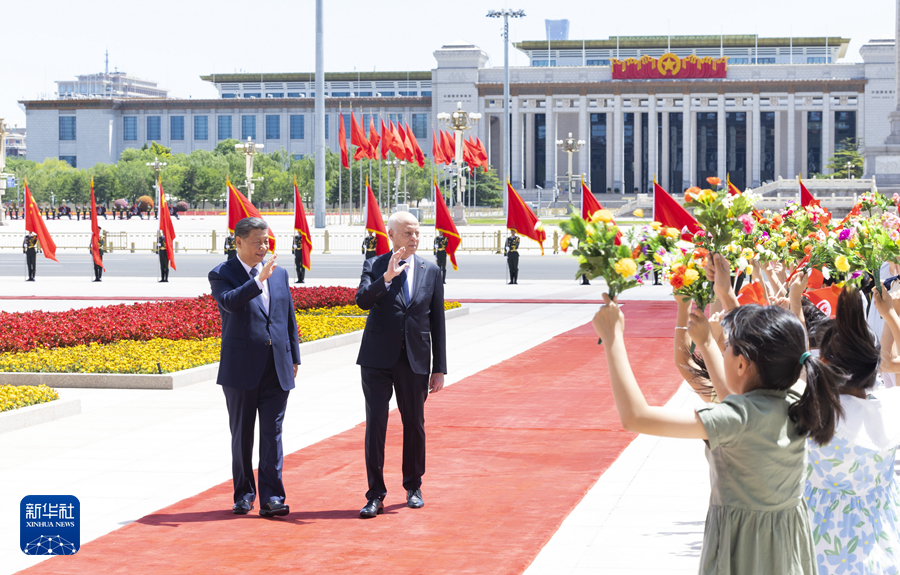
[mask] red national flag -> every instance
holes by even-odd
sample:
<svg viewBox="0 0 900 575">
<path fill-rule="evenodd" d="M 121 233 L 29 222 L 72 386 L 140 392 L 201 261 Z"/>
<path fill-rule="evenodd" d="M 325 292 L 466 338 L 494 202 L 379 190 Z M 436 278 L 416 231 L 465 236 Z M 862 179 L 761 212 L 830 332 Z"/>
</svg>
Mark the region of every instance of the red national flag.
<svg viewBox="0 0 900 575">
<path fill-rule="evenodd" d="M 100 249 L 99 245 L 100 239 L 99 226 L 97 216 L 93 177 L 91 178 L 90 199 L 90 210 L 92 235 L 91 240 L 91 251 L 95 265 L 100 266 L 105 271 L 100 254 Z"/>
<path fill-rule="evenodd" d="M 454 270 L 458 270 L 455 253 L 461 244 L 461 238 L 454 223 L 451 215 L 438 186 L 436 178 L 434 182 L 436 202 L 436 213 L 435 228 L 443 233 L 447 240 L 446 252 L 450 260 Z"/>
<path fill-rule="evenodd" d="M 368 158 L 370 154 L 369 147 L 369 143 L 365 136 L 364 132 L 358 125 L 352 112 L 351 113 L 351 146 L 357 146 L 357 150 L 354 154 L 354 160 L 357 161 Z"/>
<path fill-rule="evenodd" d="M 294 189 L 295 195 L 294 199 L 295 207 L 295 219 L 294 228 L 297 233 L 301 235 L 302 241 L 302 267 L 307 270 L 311 270 L 311 253 L 312 247 L 311 236 L 304 208 L 297 184 L 295 175 L 294 180 Z"/>
<path fill-rule="evenodd" d="M 546 233 L 540 223 L 540 221 L 517 193 L 508 181 L 507 183 L 508 193 L 508 209 L 507 228 L 516 230 L 521 235 L 532 239 L 540 244 L 542 255 L 544 255 L 543 243 L 546 239 Z"/>
<path fill-rule="evenodd" d="M 163 232 L 166 248 L 166 252 L 169 263 L 173 270 L 177 270 L 174 260 L 174 255 L 173 244 L 175 237 L 174 229 L 168 207 L 165 200 L 165 196 L 160 182 L 157 181 L 159 192 L 158 210 L 159 216 L 159 229 Z"/>
<path fill-rule="evenodd" d="M 742 195 L 742 193 L 735 185 L 730 182 L 730 178 L 728 174 L 726 174 L 727 191 L 729 195 L 738 196 Z"/>
<path fill-rule="evenodd" d="M 812 291 L 808 291 L 803 295 L 826 315 L 829 317 L 834 318 L 836 314 L 837 304 L 841 289 L 834 285 L 828 287 Z"/>
<path fill-rule="evenodd" d="M 445 133 L 441 130 L 441 141 L 445 156 L 448 160 L 448 164 L 453 162 L 456 157 L 455 144 L 455 133 Z"/>
<path fill-rule="evenodd" d="M 40 210 L 33 197 L 27 185 L 27 179 L 26 177 L 24 182 L 25 192 L 26 216 L 25 226 L 27 231 L 36 234 L 42 250 L 46 258 L 59 262 L 55 256 L 56 245 L 52 239 L 40 214 Z"/>
<path fill-rule="evenodd" d="M 469 166 L 473 170 L 480 165 L 480 160 L 477 156 L 477 152 L 474 148 L 474 143 L 471 141 L 463 139 L 463 159 Z"/>
<path fill-rule="evenodd" d="M 807 289 L 812 290 L 817 290 L 823 287 L 824 279 L 824 275 L 819 269 L 813 268 L 809 271 L 809 276 L 807 285 Z"/>
<path fill-rule="evenodd" d="M 689 213 L 657 183 L 654 180 L 654 207 L 653 214 L 655 220 L 666 226 L 678 229 L 683 231 L 687 227 L 687 233 L 692 235 L 701 229 L 699 224 L 690 213 Z"/>
<path fill-rule="evenodd" d="M 811 194 L 803 183 L 801 178 L 798 175 L 798 181 L 800 189 L 801 201 L 801 205 L 804 207 L 811 205 L 818 205 L 818 202 Z"/>
<path fill-rule="evenodd" d="M 341 160 L 343 167 L 349 169 L 349 156 L 347 148 L 345 125 L 344 126 L 343 114 L 339 114 L 340 119 L 339 122 L 339 132 L 338 136 L 341 153 Z"/>
<path fill-rule="evenodd" d="M 598 211 L 603 209 L 602 205 L 598 202 L 591 191 L 586 185 L 582 177 L 582 204 L 581 217 L 587 221 Z M 614 242 L 616 246 L 621 244 L 622 235 L 621 230 L 618 230 Z"/>
<path fill-rule="evenodd" d="M 406 150 L 404 140 L 398 129 L 400 125 L 393 125 L 391 120 L 390 124 L 391 134 L 391 150 L 399 160 L 407 160 L 406 155 Z"/>
<path fill-rule="evenodd" d="M 489 162 L 488 155 L 484 146 L 480 138 L 476 138 L 477 149 L 479 158 L 484 172 L 488 171 Z"/>
<path fill-rule="evenodd" d="M 398 125 L 395 125 L 397 136 L 398 136 L 397 140 L 401 149 L 398 155 L 398 157 L 405 160 L 410 163 L 415 160 L 415 154 L 411 151 L 411 147 L 406 132 L 398 120 Z"/>
<path fill-rule="evenodd" d="M 262 219 L 258 211 L 241 192 L 230 183 L 227 179 L 226 181 L 229 192 L 228 211 L 228 230 L 233 233 L 236 223 L 245 218 L 250 217 L 256 217 Z M 268 231 L 269 245 L 269 251 L 274 253 L 275 245 L 275 238 L 274 233 L 270 227 Z"/>
<path fill-rule="evenodd" d="M 416 162 L 420 168 L 424 168 L 425 162 L 425 156 L 421 149 L 415 136 L 411 129 L 407 129 L 407 135 L 412 146 L 414 154 L 414 158 Z"/>
<path fill-rule="evenodd" d="M 443 151 L 438 138 L 433 129 L 432 142 L 432 151 L 433 161 L 436 165 L 440 164 L 444 164 L 448 163 L 444 156 Z"/>
<path fill-rule="evenodd" d="M 739 305 L 755 304 L 762 305 L 768 305 L 764 295 L 765 289 L 763 285 L 759 282 L 752 282 L 741 289 L 737 296 Z"/>
<path fill-rule="evenodd" d="M 378 203 L 370 186 L 367 175 L 366 181 L 367 197 L 367 208 L 366 231 L 375 233 L 376 243 L 376 255 L 381 255 L 387 253 L 391 250 L 389 241 L 384 221 L 379 208 Z"/>
<path fill-rule="evenodd" d="M 403 137 L 404 147 L 406 152 L 407 162 L 412 163 L 417 162 L 417 157 L 415 147 L 412 143 L 412 136 L 411 131 L 408 124 L 402 132 Z"/>
<path fill-rule="evenodd" d="M 387 159 L 387 158 L 392 146 L 392 128 L 386 127 L 382 118 L 381 123 L 381 160 Z"/>
<path fill-rule="evenodd" d="M 369 140 L 371 150 L 370 159 L 376 160 L 378 159 L 380 138 L 377 130 L 374 123 L 374 118 L 370 113 Z"/>
</svg>

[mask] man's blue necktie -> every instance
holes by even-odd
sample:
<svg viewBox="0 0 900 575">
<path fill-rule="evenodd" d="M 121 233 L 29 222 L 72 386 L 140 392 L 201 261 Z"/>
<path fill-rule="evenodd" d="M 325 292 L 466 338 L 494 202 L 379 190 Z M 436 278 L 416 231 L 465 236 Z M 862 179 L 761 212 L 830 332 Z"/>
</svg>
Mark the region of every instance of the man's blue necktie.
<svg viewBox="0 0 900 575">
<path fill-rule="evenodd" d="M 251 278 L 255 278 L 259 273 L 259 270 L 255 267 L 254 267 L 249 270 L 249 273 L 251 277 Z"/>
<path fill-rule="evenodd" d="M 402 279 L 401 292 L 403 296 L 405 304 L 409 305 L 410 300 L 407 269 L 401 273 Z M 404 260 L 402 260 L 398 263 L 402 266 L 408 263 Z"/>
</svg>

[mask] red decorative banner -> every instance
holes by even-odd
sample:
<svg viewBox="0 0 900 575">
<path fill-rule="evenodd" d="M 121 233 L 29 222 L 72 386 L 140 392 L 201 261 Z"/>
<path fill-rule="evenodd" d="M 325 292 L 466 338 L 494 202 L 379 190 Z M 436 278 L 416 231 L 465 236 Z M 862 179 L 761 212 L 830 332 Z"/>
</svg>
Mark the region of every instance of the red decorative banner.
<svg viewBox="0 0 900 575">
<path fill-rule="evenodd" d="M 612 59 L 613 79 L 671 79 L 726 78 L 728 56 L 714 59 L 710 57 L 699 58 L 693 55 L 681 58 L 671 53 L 665 53 L 658 59 L 646 55 L 638 59 L 629 58 L 625 60 Z"/>
</svg>

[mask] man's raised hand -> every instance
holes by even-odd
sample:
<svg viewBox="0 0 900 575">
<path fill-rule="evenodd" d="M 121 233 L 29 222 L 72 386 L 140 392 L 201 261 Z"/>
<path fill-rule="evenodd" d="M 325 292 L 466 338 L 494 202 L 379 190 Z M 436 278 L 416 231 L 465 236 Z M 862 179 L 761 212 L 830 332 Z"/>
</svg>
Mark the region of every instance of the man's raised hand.
<svg viewBox="0 0 900 575">
<path fill-rule="evenodd" d="M 408 263 L 401 264 L 399 263 L 403 258 L 407 248 L 402 247 L 393 253 L 390 259 L 387 270 L 385 271 L 384 278 L 385 282 L 390 282 L 404 271 L 408 267 Z"/>
<path fill-rule="evenodd" d="M 275 261 L 277 257 L 277 254 L 273 254 L 271 258 L 266 262 L 258 276 L 259 281 L 262 282 L 269 278 L 272 274 L 274 270 L 277 265 Z"/>
</svg>

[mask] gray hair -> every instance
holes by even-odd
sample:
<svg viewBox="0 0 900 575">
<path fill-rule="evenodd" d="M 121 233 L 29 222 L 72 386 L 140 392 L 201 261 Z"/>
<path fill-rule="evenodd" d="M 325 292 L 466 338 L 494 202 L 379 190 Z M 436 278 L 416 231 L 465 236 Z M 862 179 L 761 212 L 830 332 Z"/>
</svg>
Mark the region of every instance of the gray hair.
<svg viewBox="0 0 900 575">
<path fill-rule="evenodd" d="M 252 230 L 261 230 L 268 231 L 269 227 L 267 223 L 263 219 L 255 217 L 249 217 L 241 219 L 235 226 L 234 231 L 235 237 L 248 238 Z"/>
<path fill-rule="evenodd" d="M 399 211 L 392 214 L 389 218 L 387 225 L 388 229 L 396 231 L 399 224 L 414 224 L 418 225 L 419 223 L 416 217 L 411 213 L 407 211 Z"/>
</svg>

